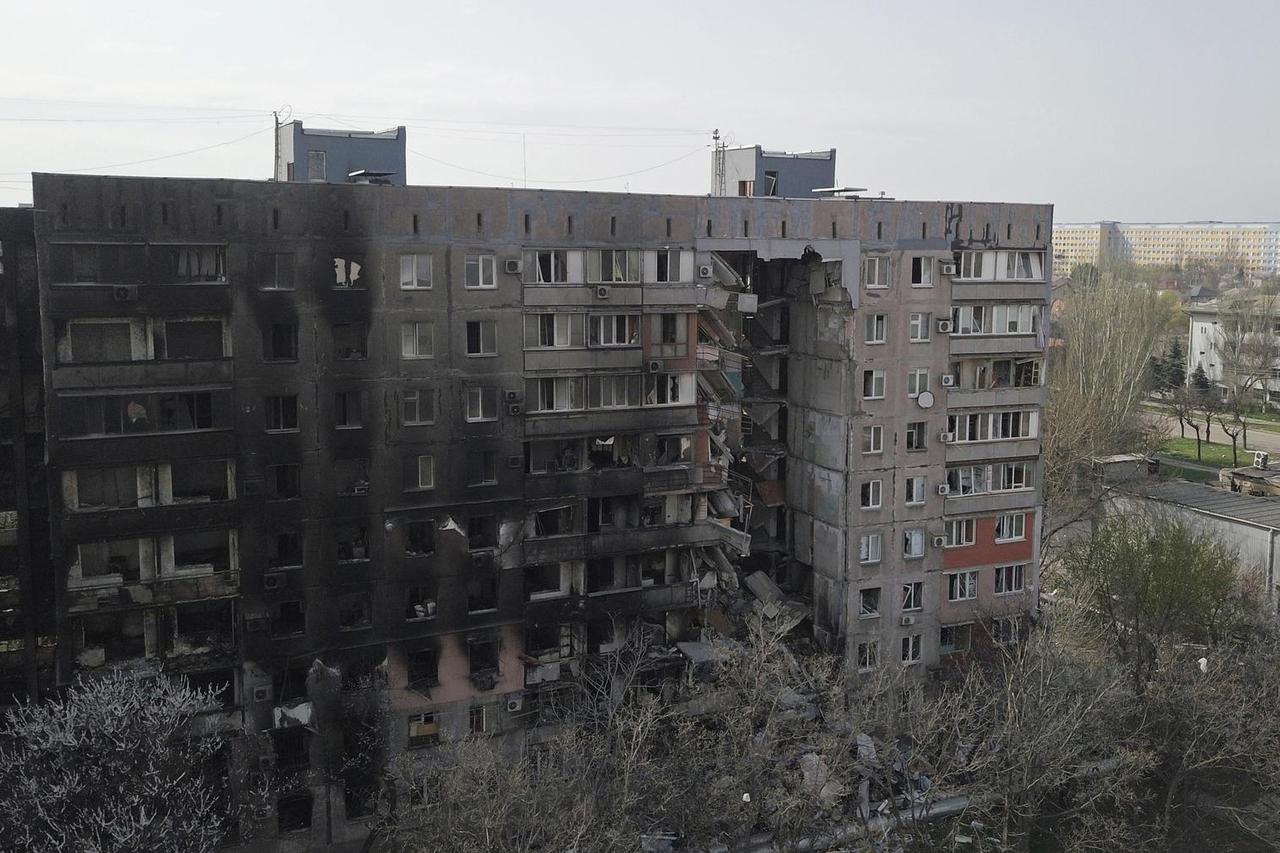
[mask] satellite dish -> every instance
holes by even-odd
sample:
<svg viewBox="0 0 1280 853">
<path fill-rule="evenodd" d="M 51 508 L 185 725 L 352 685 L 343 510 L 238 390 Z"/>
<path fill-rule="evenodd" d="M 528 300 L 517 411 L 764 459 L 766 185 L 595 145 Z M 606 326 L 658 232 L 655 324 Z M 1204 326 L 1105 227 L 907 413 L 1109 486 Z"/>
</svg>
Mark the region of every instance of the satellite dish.
<svg viewBox="0 0 1280 853">
<path fill-rule="evenodd" d="M 935 401 L 934 394 L 930 391 L 925 390 L 920 393 L 917 398 L 917 402 L 920 408 L 924 409 L 928 409 L 932 407 Z"/>
</svg>

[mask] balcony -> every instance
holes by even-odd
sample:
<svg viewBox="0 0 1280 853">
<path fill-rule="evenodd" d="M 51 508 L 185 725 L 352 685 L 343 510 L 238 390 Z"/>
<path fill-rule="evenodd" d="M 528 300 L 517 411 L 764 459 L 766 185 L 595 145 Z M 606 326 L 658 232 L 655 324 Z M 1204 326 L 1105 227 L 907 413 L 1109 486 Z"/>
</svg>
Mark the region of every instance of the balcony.
<svg viewBox="0 0 1280 853">
<path fill-rule="evenodd" d="M 698 426 L 698 409 L 692 405 L 680 405 L 622 409 L 600 409 L 569 412 L 555 412 L 531 414 L 525 418 L 525 437 L 532 438 L 566 435 L 604 435 L 617 432 L 658 431 L 678 431 Z"/>
<path fill-rule="evenodd" d="M 971 301 L 1014 300 L 1020 302 L 1048 301 L 1050 292 L 1048 282 L 1042 281 L 1025 282 L 1021 281 L 959 281 L 952 279 L 951 296 L 953 301 Z"/>
<path fill-rule="evenodd" d="M 88 587 L 67 587 L 67 609 L 69 613 L 124 609 L 159 604 L 175 604 L 200 600 L 232 597 L 239 595 L 239 572 L 225 571 L 220 573 L 186 576 L 170 575 L 143 581 L 133 581 Z"/>
<path fill-rule="evenodd" d="M 946 445 L 945 456 L 947 463 L 968 462 L 982 462 L 1017 457 L 1026 457 L 1039 455 L 1040 440 L 1037 436 L 1027 438 L 969 442 L 954 442 Z"/>
<path fill-rule="evenodd" d="M 727 468 L 711 463 L 682 463 L 677 465 L 649 468 L 644 469 L 643 489 L 645 494 L 652 494 L 723 488 L 727 482 Z"/>
<path fill-rule="evenodd" d="M 949 408 L 978 408 L 1026 405 L 1044 405 L 1046 397 L 1046 389 L 1041 385 L 1022 387 L 1003 387 L 983 389 L 968 389 L 952 388 L 947 391 L 946 401 Z"/>
<path fill-rule="evenodd" d="M 52 317 L 187 314 L 229 314 L 232 302 L 230 290 L 226 281 L 197 283 L 125 285 L 95 284 L 56 285 L 47 289 L 49 312 Z"/>
<path fill-rule="evenodd" d="M 976 495 L 962 496 L 950 495 L 944 500 L 944 514 L 949 516 L 955 514 L 986 514 L 1033 508 L 1039 505 L 1040 493 L 1038 489 L 1023 489 L 1011 491 L 982 493 Z"/>
<path fill-rule="evenodd" d="M 214 359 L 142 360 L 104 364 L 78 364 L 57 366 L 51 373 L 51 384 L 54 389 L 75 388 L 97 388 L 171 386 L 188 386 L 230 383 L 233 375 L 233 364 L 230 358 Z"/>
<path fill-rule="evenodd" d="M 986 356 L 1004 354 L 1016 354 L 1023 353 L 1032 354 L 1044 352 L 1043 337 L 1037 334 L 1019 335 L 953 335 L 949 338 L 949 351 L 952 356 Z"/>
<path fill-rule="evenodd" d="M 720 528 L 730 529 L 713 521 L 705 521 L 692 524 L 623 529 L 608 532 L 572 534 L 542 538 L 526 539 L 523 544 L 523 561 L 527 564 L 548 563 L 693 545 L 710 545 L 725 541 L 725 535 Z M 738 531 L 732 532 L 747 537 Z"/>
<path fill-rule="evenodd" d="M 639 493 L 644 487 L 645 475 L 639 467 L 630 466 L 591 470 L 527 475 L 525 481 L 525 497 L 530 500 L 569 496 L 580 496 L 585 497 L 618 494 Z"/>
<path fill-rule="evenodd" d="M 524 354 L 524 367 L 526 371 L 576 370 L 591 369 L 630 370 L 636 371 L 644 369 L 645 363 L 642 347 L 637 346 L 625 347 L 557 348 L 526 350 Z"/>
</svg>

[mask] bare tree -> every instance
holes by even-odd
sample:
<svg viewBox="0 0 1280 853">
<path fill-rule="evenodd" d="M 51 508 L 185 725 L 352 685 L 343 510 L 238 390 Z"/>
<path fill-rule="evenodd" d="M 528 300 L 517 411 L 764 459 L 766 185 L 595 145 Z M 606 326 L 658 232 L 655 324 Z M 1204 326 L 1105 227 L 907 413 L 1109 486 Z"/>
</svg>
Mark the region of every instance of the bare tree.
<svg viewBox="0 0 1280 853">
<path fill-rule="evenodd" d="M 201 713 L 218 708 L 215 689 L 198 690 L 163 676 L 146 677 L 117 671 L 78 682 L 61 698 L 38 704 L 22 704 L 6 713 L 0 732 L 0 837 L 7 849 L 30 851 L 64 851 L 198 853 L 219 849 L 228 831 L 231 814 L 219 760 L 224 741 L 206 725 Z"/>
<path fill-rule="evenodd" d="M 1096 496 L 1082 494 L 1075 483 L 1078 472 L 1094 457 L 1123 452 L 1147 452 L 1154 449 L 1162 433 L 1144 414 L 1141 406 L 1150 393 L 1151 377 L 1146 367 L 1167 329 L 1168 314 L 1154 291 L 1104 276 L 1097 284 L 1078 293 L 1060 318 L 1062 345 L 1050 351 L 1049 391 L 1043 439 L 1045 493 L 1054 525 L 1043 532 L 1046 542 L 1060 529 L 1090 514 L 1096 507 Z"/>
<path fill-rule="evenodd" d="M 1259 294 L 1229 298 L 1220 307 L 1212 347 L 1221 369 L 1221 382 L 1226 391 L 1227 406 L 1243 413 L 1260 391 L 1265 401 L 1272 369 L 1280 357 L 1280 337 L 1274 332 L 1280 320 L 1280 302 L 1275 295 Z M 1237 419 L 1247 447 L 1247 425 L 1242 416 Z"/>
</svg>

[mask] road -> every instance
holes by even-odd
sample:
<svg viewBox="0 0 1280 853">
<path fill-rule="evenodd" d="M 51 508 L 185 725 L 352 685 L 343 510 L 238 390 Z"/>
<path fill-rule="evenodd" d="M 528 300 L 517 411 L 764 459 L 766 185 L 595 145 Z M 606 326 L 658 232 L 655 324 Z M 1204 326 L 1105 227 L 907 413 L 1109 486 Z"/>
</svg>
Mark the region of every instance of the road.
<svg viewBox="0 0 1280 853">
<path fill-rule="evenodd" d="M 1248 432 L 1248 450 L 1263 450 L 1275 455 L 1280 454 L 1280 433 L 1273 432 L 1258 428 L 1251 428 Z M 1169 437 L 1178 437 L 1180 433 L 1177 419 L 1148 411 L 1147 416 L 1154 422 L 1164 426 Z M 1230 440 L 1215 420 L 1211 432 L 1214 442 L 1230 444 Z M 1186 434 L 1188 438 L 1194 439 L 1194 431 L 1187 427 Z M 1247 463 L 1242 460 L 1242 464 L 1251 464 Z"/>
</svg>

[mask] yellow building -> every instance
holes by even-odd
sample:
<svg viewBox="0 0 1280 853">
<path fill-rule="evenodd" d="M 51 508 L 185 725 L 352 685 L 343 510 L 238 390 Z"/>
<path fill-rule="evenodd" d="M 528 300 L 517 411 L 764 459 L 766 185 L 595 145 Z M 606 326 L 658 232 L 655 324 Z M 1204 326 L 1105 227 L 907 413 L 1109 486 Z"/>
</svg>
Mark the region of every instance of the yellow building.
<svg viewBox="0 0 1280 853">
<path fill-rule="evenodd" d="M 1054 256 L 1057 267 L 1065 272 L 1078 263 L 1099 263 L 1105 260 L 1124 260 L 1140 265 L 1182 265 L 1194 260 L 1214 261 L 1232 259 L 1242 268 L 1255 275 L 1272 275 L 1280 273 L 1280 223 L 1235 223 L 1213 222 L 1163 223 L 1124 223 L 1103 221 L 1091 223 L 1055 223 L 1053 233 Z"/>
</svg>

